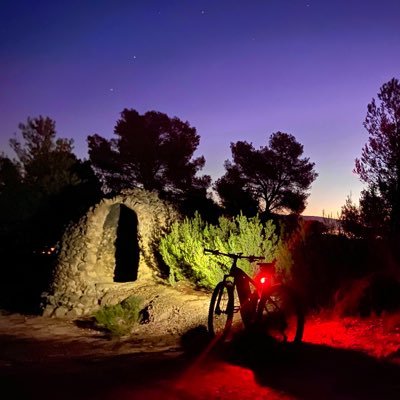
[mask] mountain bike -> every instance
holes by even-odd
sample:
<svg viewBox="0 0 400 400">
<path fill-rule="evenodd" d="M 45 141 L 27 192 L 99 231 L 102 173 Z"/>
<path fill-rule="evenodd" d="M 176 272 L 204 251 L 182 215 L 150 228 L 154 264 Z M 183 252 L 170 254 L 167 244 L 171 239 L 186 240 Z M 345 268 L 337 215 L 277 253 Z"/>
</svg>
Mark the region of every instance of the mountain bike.
<svg viewBox="0 0 400 400">
<path fill-rule="evenodd" d="M 298 297 L 293 289 L 281 282 L 276 282 L 275 263 L 258 262 L 258 272 L 253 279 L 237 265 L 237 259 L 246 259 L 250 262 L 261 261 L 265 257 L 253 256 L 245 256 L 241 253 L 234 254 L 221 252 L 218 250 L 204 249 L 204 252 L 218 256 L 229 257 L 233 261 L 228 274 L 225 274 L 223 280 L 217 284 L 212 294 L 208 316 L 208 330 L 211 336 L 216 338 L 220 341 L 226 340 L 231 330 L 234 314 L 239 313 L 245 329 L 254 329 L 264 332 L 278 341 L 285 342 L 301 342 L 304 329 L 304 314 Z"/>
</svg>

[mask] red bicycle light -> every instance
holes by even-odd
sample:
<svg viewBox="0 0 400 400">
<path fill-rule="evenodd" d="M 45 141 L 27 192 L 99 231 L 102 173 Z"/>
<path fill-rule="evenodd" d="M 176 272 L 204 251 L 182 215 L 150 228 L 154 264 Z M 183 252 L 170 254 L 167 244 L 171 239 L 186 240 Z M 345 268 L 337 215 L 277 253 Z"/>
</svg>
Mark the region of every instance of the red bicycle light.
<svg viewBox="0 0 400 400">
<path fill-rule="evenodd" d="M 256 276 L 255 281 L 260 289 L 263 287 L 265 287 L 267 285 L 271 285 L 272 281 L 271 276 L 267 274 L 263 273 Z"/>
</svg>

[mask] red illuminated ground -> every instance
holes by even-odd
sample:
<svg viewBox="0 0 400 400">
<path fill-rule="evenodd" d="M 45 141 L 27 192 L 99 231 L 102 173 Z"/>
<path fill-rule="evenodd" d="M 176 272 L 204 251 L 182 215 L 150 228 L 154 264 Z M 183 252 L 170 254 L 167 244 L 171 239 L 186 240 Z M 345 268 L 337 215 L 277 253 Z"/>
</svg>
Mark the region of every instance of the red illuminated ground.
<svg viewBox="0 0 400 400">
<path fill-rule="evenodd" d="M 341 400 L 400 399 L 400 315 L 390 317 L 362 319 L 352 318 L 341 319 L 324 316 L 308 318 L 303 343 L 300 347 L 282 347 L 263 338 L 239 334 L 228 344 L 219 349 L 210 349 L 198 338 L 193 339 L 185 354 L 180 347 L 162 348 L 161 343 L 158 351 L 148 352 L 149 346 L 141 353 L 134 343 L 117 344 L 105 343 L 104 339 L 93 336 L 79 337 L 77 328 L 70 327 L 70 337 L 60 335 L 56 338 L 35 337 L 35 330 L 39 333 L 39 327 L 31 324 L 29 333 L 5 336 L 5 329 L 0 329 L 0 384 L 14 393 L 15 398 L 40 399 L 187 399 L 263 399 L 276 400 L 299 399 L 337 399 Z M 153 350 L 157 350 L 157 343 L 153 343 Z"/>
<path fill-rule="evenodd" d="M 166 387 L 147 388 L 140 392 L 143 398 L 157 398 L 162 395 L 166 399 L 184 398 L 203 399 L 268 399 L 272 400 L 303 399 L 400 399 L 400 315 L 382 318 L 372 317 L 368 319 L 346 318 L 313 317 L 308 320 L 304 338 L 304 344 L 299 348 L 284 349 L 279 346 L 260 343 L 261 339 L 241 336 L 215 356 L 204 359 L 204 354 L 200 355 L 196 360 L 173 384 L 169 382 Z M 128 390 L 120 394 L 127 399 L 132 398 Z"/>
<path fill-rule="evenodd" d="M 308 321 L 304 337 L 304 341 L 309 343 L 326 345 L 335 348 L 358 350 L 367 354 L 373 357 L 383 358 L 387 358 L 399 361 L 400 353 L 400 314 L 388 314 L 381 318 L 373 317 L 363 319 L 355 318 L 344 318 L 314 317 Z"/>
</svg>

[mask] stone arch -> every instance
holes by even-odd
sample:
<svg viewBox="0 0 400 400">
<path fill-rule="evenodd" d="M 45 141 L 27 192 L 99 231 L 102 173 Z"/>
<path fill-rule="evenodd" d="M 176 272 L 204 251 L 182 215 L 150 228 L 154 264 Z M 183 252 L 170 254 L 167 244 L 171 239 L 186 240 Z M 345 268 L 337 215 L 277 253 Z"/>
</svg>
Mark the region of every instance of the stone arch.
<svg viewBox="0 0 400 400">
<path fill-rule="evenodd" d="M 90 209 L 85 216 L 66 230 L 61 241 L 60 251 L 53 281 L 48 293 L 44 293 L 44 315 L 54 315 L 58 317 L 69 316 L 73 317 L 89 314 L 103 304 L 115 304 L 135 291 L 135 283 L 154 279 L 157 269 L 157 261 L 153 246 L 165 230 L 178 215 L 172 206 L 160 200 L 155 193 L 134 188 L 110 199 L 104 199 L 98 204 Z"/>
</svg>

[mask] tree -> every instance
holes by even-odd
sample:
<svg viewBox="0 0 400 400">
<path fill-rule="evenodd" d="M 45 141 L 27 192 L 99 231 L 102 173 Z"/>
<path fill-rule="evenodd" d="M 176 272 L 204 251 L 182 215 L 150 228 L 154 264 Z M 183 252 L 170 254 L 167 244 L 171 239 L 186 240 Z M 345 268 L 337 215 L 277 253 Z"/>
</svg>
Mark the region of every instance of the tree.
<svg viewBox="0 0 400 400">
<path fill-rule="evenodd" d="M 73 139 L 56 138 L 55 121 L 47 117 L 40 116 L 36 118 L 28 118 L 26 123 L 19 124 L 22 139 L 16 136 L 10 140 L 10 145 L 17 155 L 18 161 L 13 161 L 2 155 L 0 162 L 0 202 L 3 206 L 0 215 L 2 221 L 8 221 L 9 226 L 8 231 L 18 221 L 25 224 L 24 231 L 32 230 L 32 236 L 29 240 L 33 242 L 33 247 L 38 246 L 42 242 L 55 242 L 58 238 L 66 224 L 86 210 L 94 201 L 98 200 L 101 192 L 99 183 L 88 163 L 80 160 L 73 153 Z M 39 224 L 41 228 L 40 234 L 36 231 Z"/>
<path fill-rule="evenodd" d="M 241 141 L 231 144 L 233 162 L 225 161 L 226 174 L 216 181 L 215 188 L 226 208 L 240 208 L 245 214 L 248 207 L 254 212 L 254 206 L 268 214 L 286 211 L 294 213 L 301 213 L 305 207 L 309 188 L 318 175 L 314 170 L 314 163 L 309 162 L 309 158 L 301 158 L 303 151 L 303 147 L 292 135 L 281 132 L 276 132 L 270 136 L 268 145 L 256 150 L 251 143 Z"/>
<path fill-rule="evenodd" d="M 351 200 L 350 196 L 346 199 L 346 203 L 342 207 L 340 219 L 343 230 L 348 237 L 355 238 L 367 238 L 372 239 L 386 237 L 388 234 L 388 211 L 385 207 L 375 188 L 371 187 L 361 192 L 358 208 Z"/>
<path fill-rule="evenodd" d="M 22 179 L 20 166 L 18 163 L 14 162 L 3 153 L 0 153 L 0 195 L 9 190 L 13 189 L 21 183 Z"/>
<path fill-rule="evenodd" d="M 20 123 L 19 127 L 22 137 L 22 142 L 16 136 L 10 140 L 10 146 L 15 152 L 22 168 L 22 172 L 24 183 L 33 186 L 43 194 L 54 194 L 59 192 L 67 185 L 75 185 L 79 184 L 80 180 L 73 169 L 78 161 L 76 157 L 72 152 L 73 148 L 73 139 L 56 138 L 55 121 L 47 117 L 40 116 L 36 118 L 28 118 L 26 124 Z"/>
<path fill-rule="evenodd" d="M 115 138 L 108 140 L 96 134 L 88 136 L 89 156 L 97 174 L 108 191 L 117 192 L 127 188 L 138 187 L 148 190 L 155 190 L 163 197 L 174 200 L 181 200 L 188 193 L 198 192 L 204 195 L 212 179 L 206 175 L 199 177 L 195 176 L 202 168 L 205 163 L 204 157 L 193 158 L 193 155 L 199 144 L 200 138 L 195 128 L 175 117 L 171 118 L 162 112 L 150 111 L 142 115 L 132 109 L 123 109 L 121 117 L 117 122 L 114 129 Z"/>
<path fill-rule="evenodd" d="M 365 231 L 365 236 L 371 238 L 378 238 L 387 237 L 389 233 L 389 226 L 390 221 L 388 220 L 389 210 L 374 187 L 369 187 L 362 191 L 360 198 L 360 215 Z"/>
<path fill-rule="evenodd" d="M 20 136 L 11 139 L 10 144 L 18 159 L 14 161 L 3 155 L 0 156 L 0 256 L 2 261 L 1 270 L 4 283 L 0 288 L 0 306 L 23 312 L 38 312 L 42 292 L 48 289 L 56 257 L 48 251 L 53 248 L 63 233 L 66 225 L 86 212 L 90 205 L 99 199 L 100 186 L 88 162 L 79 160 L 72 152 L 74 142 L 70 139 L 60 139 L 56 137 L 55 121 L 47 117 L 40 116 L 36 118 L 28 118 L 27 122 L 19 124 Z"/>
<path fill-rule="evenodd" d="M 361 213 L 359 207 L 356 206 L 352 200 L 351 196 L 348 196 L 346 200 L 345 205 L 343 205 L 341 209 L 340 220 L 341 226 L 346 235 L 352 238 L 359 238 L 364 236 L 364 229 L 363 224 L 361 218 Z"/>
<path fill-rule="evenodd" d="M 226 171 L 227 171 L 224 176 L 216 181 L 215 188 L 223 204 L 225 211 L 230 215 L 234 216 L 242 213 L 249 217 L 257 216 L 259 210 L 257 198 L 256 200 L 250 191 L 246 187 L 245 177 L 242 176 L 240 170 L 232 165 L 232 163 L 227 160 L 224 164 Z"/>
<path fill-rule="evenodd" d="M 20 164 L 14 160 L 12 160 L 4 154 L 0 154 L 0 222 L 3 228 L 8 224 L 16 225 L 17 221 L 22 221 L 28 218 L 32 213 L 32 201 L 29 191 L 23 181 L 22 173 Z"/>
<path fill-rule="evenodd" d="M 17 155 L 22 164 L 26 167 L 37 158 L 55 152 L 71 152 L 73 147 L 73 139 L 56 138 L 55 121 L 47 117 L 40 116 L 36 118 L 32 118 L 28 117 L 26 124 L 20 123 L 19 128 L 21 131 L 23 142 L 21 142 L 15 137 L 10 140 L 10 144 Z"/>
<path fill-rule="evenodd" d="M 388 228 L 392 234 L 400 234 L 400 82 L 394 78 L 382 85 L 378 94 L 379 103 L 377 104 L 374 98 L 368 105 L 367 115 L 364 122 L 364 126 L 368 132 L 369 136 L 368 141 L 362 150 L 361 159 L 356 159 L 354 172 L 358 174 L 362 182 L 366 183 L 368 188 L 366 194 L 374 194 L 365 199 L 369 205 L 373 199 L 378 208 L 371 207 L 371 211 L 386 214 L 382 217 L 388 221 Z"/>
</svg>

